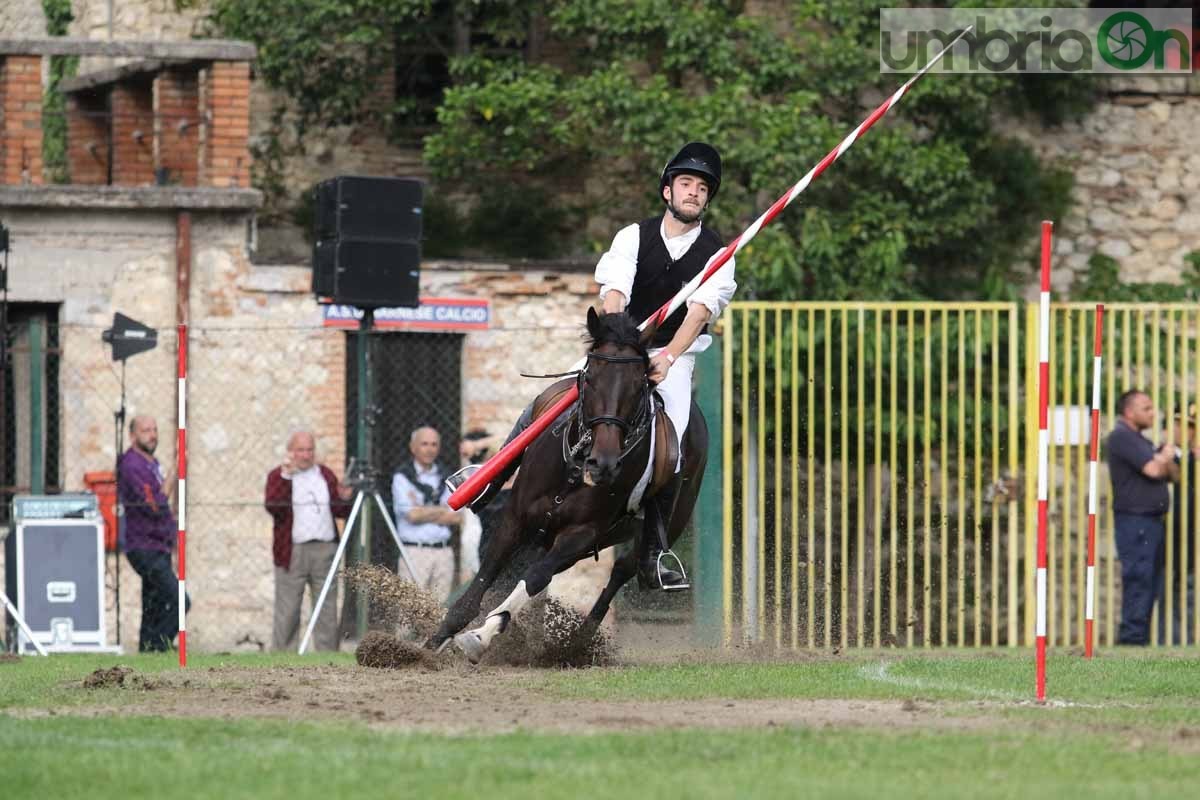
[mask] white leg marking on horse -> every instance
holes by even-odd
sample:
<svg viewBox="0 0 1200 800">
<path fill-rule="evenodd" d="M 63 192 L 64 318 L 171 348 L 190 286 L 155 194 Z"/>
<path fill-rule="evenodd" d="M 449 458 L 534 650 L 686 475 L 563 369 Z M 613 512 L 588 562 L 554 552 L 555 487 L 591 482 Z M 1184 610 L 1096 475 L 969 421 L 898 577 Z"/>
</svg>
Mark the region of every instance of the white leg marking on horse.
<svg viewBox="0 0 1200 800">
<path fill-rule="evenodd" d="M 527 592 L 525 580 L 521 580 L 505 601 L 488 615 L 483 625 L 477 630 L 480 640 L 485 648 L 489 646 L 492 639 L 499 630 L 503 622 L 503 613 L 508 612 L 510 620 L 516 617 L 528 602 L 530 597 Z"/>
</svg>

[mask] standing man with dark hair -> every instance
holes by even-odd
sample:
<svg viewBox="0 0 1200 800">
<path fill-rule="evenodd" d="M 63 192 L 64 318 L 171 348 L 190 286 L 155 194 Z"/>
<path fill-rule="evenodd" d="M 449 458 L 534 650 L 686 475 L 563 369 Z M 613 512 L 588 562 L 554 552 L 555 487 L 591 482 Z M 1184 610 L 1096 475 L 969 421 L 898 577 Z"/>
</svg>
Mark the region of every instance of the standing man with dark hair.
<svg viewBox="0 0 1200 800">
<path fill-rule="evenodd" d="M 1146 645 L 1150 639 L 1150 621 L 1154 603 L 1162 598 L 1164 587 L 1165 533 L 1164 518 L 1171 502 L 1167 484 L 1178 479 L 1179 469 L 1175 462 L 1173 445 L 1164 444 L 1156 448 L 1142 433 L 1153 426 L 1156 411 L 1149 395 L 1135 388 L 1126 392 L 1117 401 L 1118 421 L 1107 442 L 1107 458 L 1112 482 L 1115 537 L 1121 566 L 1122 588 L 1122 614 L 1117 644 Z"/>
<path fill-rule="evenodd" d="M 167 479 L 155 455 L 158 439 L 157 426 L 154 417 L 139 414 L 130 421 L 130 448 L 121 456 L 119 496 L 124 509 L 125 549 L 128 561 L 142 581 L 142 614 L 139 632 L 139 652 L 169 651 L 178 633 L 178 578 L 173 568 L 171 556 L 177 542 L 178 528 L 169 502 L 176 483 Z"/>
<path fill-rule="evenodd" d="M 305 586 L 309 588 L 314 607 L 336 555 L 338 534 L 334 518 L 346 518 L 351 510 L 352 488 L 341 484 L 330 468 L 316 461 L 315 436 L 309 431 L 297 430 L 287 440 L 287 455 L 283 462 L 269 472 L 266 479 L 264 504 L 273 521 L 273 557 L 275 569 L 275 598 L 273 620 L 273 650 L 296 650 Z M 338 651 L 337 585 L 334 581 L 314 627 L 314 647 L 318 650 Z"/>
</svg>

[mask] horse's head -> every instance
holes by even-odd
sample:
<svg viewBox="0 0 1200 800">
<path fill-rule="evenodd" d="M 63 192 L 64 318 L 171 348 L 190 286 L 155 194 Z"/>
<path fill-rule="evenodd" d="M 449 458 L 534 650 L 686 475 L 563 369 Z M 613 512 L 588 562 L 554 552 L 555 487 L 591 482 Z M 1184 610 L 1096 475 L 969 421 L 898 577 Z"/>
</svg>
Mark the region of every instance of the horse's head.
<svg viewBox="0 0 1200 800">
<path fill-rule="evenodd" d="M 631 433 L 639 427 L 649 412 L 650 385 L 647 373 L 649 362 L 646 345 L 650 338 L 639 331 L 633 319 L 626 313 L 598 315 L 594 309 L 589 309 L 587 323 L 591 344 L 585 368 L 579 375 L 579 391 L 583 426 L 592 436 L 591 448 L 584 463 L 584 481 L 591 485 L 605 485 L 612 482 L 620 470 Z"/>
</svg>

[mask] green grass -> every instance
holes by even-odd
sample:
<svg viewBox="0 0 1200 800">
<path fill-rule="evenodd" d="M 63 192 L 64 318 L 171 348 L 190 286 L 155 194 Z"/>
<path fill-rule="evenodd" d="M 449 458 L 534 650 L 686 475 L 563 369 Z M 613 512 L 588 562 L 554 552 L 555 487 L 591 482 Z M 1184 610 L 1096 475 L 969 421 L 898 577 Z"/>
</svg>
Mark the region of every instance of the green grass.
<svg viewBox="0 0 1200 800">
<path fill-rule="evenodd" d="M 1034 662 L 1025 651 L 961 652 L 931 655 L 887 651 L 855 653 L 845 657 L 794 663 L 714 664 L 685 664 L 663 667 L 635 667 L 550 674 L 547 687 L 559 696 L 598 699 L 621 697 L 651 700 L 698 699 L 711 697 L 748 698 L 833 698 L 972 700 L 1022 701 L 1034 699 Z M 1197 662 L 1194 652 L 1155 655 L 1142 650 L 1107 655 L 1089 661 L 1065 654 L 1048 657 L 1048 699 L 1055 702 L 1084 703 L 1119 702 L 1200 703 Z"/>
<path fill-rule="evenodd" d="M 362 724 L 71 715 L 78 706 L 114 704 L 122 690 L 84 691 L 77 682 L 94 669 L 123 663 L 143 673 L 179 669 L 171 656 L 59 656 L 0 665 L 0 797 L 154 798 L 176 791 L 191 797 L 320 798 L 394 796 L 434 798 L 681 797 L 933 797 L 1028 798 L 1039 797 L 1192 797 L 1200 783 L 1200 694 L 1195 653 L 1161 655 L 1140 651 L 1105 653 L 1090 663 L 1068 655 L 1053 655 L 1049 665 L 1051 708 L 1032 705 L 1033 663 L 1027 652 L 929 654 L 887 651 L 782 663 L 638 667 L 538 673 L 516 679 L 556 698 L 631 700 L 836 698 L 950 700 L 950 714 L 965 718 L 918 730 L 770 727 L 734 730 L 673 730 L 567 735 L 536 733 L 456 736 L 382 731 Z M 249 655 L 192 657 L 189 668 L 352 664 L 349 654 L 311 656 Z"/>
<path fill-rule="evenodd" d="M 55 718 L 20 721 L 0 718 L 0 762 L 7 796 L 116 798 L 161 796 L 176 792 L 195 798 L 252 797 L 262 798 L 407 797 L 732 797 L 943 797 L 1026 798 L 1030 796 L 1147 797 L 1188 796 L 1200 774 L 1196 756 L 1152 746 L 1134 751 L 1102 737 L 1082 736 L 1064 740 L 1048 735 L 893 733 L 855 730 L 679 731 L 652 733 L 561 736 L 534 734 L 453 737 L 381 733 L 346 726 L 200 720 Z"/>
</svg>

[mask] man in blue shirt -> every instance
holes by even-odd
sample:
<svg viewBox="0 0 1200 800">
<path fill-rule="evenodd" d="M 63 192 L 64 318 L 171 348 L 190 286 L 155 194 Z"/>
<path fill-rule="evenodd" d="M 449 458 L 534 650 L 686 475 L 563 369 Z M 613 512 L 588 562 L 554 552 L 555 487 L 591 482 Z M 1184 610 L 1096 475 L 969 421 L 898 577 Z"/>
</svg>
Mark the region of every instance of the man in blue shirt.
<svg viewBox="0 0 1200 800">
<path fill-rule="evenodd" d="M 1174 448 L 1167 444 L 1156 447 L 1141 433 L 1153 426 L 1155 413 L 1151 398 L 1143 391 L 1135 389 L 1123 393 L 1117 403 L 1118 421 L 1107 441 L 1106 452 L 1112 483 L 1115 537 L 1122 575 L 1122 614 L 1117 644 L 1144 645 L 1149 643 L 1150 620 L 1154 603 L 1162 598 L 1164 589 L 1165 537 L 1164 517 L 1169 507 L 1170 497 L 1167 483 L 1178 479 L 1178 468 L 1174 460 Z"/>
<path fill-rule="evenodd" d="M 444 602 L 453 588 L 455 559 L 452 547 L 452 528 L 461 524 L 461 513 L 450 510 L 446 503 L 450 491 L 442 485 L 447 473 L 436 463 L 440 452 L 440 435 L 433 427 L 423 426 L 413 431 L 410 438 L 410 458 L 403 461 L 392 477 L 393 505 L 397 532 L 404 545 L 406 554 L 416 573 L 413 577 L 418 585 L 432 592 L 439 601 Z M 400 574 L 405 575 L 407 571 L 401 564 Z"/>
</svg>

